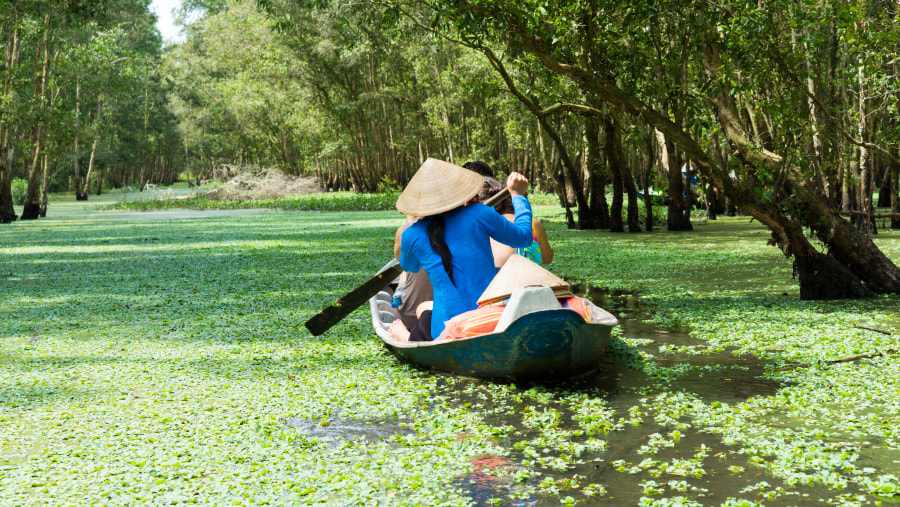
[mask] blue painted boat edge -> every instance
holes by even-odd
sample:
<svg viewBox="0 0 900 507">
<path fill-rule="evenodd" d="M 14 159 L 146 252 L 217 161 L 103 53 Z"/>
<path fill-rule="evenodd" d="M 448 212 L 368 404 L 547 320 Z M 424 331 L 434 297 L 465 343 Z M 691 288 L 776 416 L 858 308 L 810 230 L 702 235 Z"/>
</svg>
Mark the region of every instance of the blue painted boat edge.
<svg viewBox="0 0 900 507">
<path fill-rule="evenodd" d="M 595 370 L 604 356 L 611 336 L 611 329 L 619 322 L 614 316 L 588 301 L 593 321 L 588 324 L 577 312 L 562 308 L 542 311 L 525 315 L 513 323 L 503 332 L 456 340 L 442 340 L 430 342 L 402 342 L 394 340 L 387 331 L 387 312 L 393 321 L 393 314 L 388 312 L 390 296 L 386 291 L 369 300 L 373 327 L 388 349 L 401 360 L 426 369 L 473 377 L 512 380 L 573 377 Z"/>
</svg>

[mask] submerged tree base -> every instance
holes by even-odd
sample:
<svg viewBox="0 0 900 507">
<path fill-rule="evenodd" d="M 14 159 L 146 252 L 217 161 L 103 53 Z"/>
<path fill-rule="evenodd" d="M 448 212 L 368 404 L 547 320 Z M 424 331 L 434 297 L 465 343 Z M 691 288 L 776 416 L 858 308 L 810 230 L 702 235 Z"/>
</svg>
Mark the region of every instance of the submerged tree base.
<svg viewBox="0 0 900 507">
<path fill-rule="evenodd" d="M 21 217 L 22 220 L 30 220 L 37 219 L 40 215 L 40 205 L 36 204 L 25 204 Z"/>
<path fill-rule="evenodd" d="M 794 270 L 799 279 L 801 300 L 821 300 L 866 298 L 874 296 L 873 292 L 858 278 L 832 257 L 824 254 L 817 253 L 809 256 L 795 256 L 794 265 Z"/>
</svg>

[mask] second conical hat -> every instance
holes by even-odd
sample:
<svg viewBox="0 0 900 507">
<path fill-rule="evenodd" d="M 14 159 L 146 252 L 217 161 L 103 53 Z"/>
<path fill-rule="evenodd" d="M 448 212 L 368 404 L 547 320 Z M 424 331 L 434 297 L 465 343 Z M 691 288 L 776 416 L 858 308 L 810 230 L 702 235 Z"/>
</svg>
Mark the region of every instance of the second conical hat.
<svg viewBox="0 0 900 507">
<path fill-rule="evenodd" d="M 569 283 L 557 276 L 536 263 L 518 254 L 512 254 L 477 301 L 479 306 L 490 304 L 501 301 L 509 297 L 514 290 L 525 287 L 534 286 L 544 286 L 552 288 L 558 297 L 568 297 L 572 295 Z"/>
<path fill-rule="evenodd" d="M 411 179 L 397 200 L 396 207 L 401 213 L 414 216 L 432 216 L 462 206 L 478 194 L 483 186 L 483 178 L 477 173 L 450 163 L 431 158 L 428 158 Z"/>
</svg>

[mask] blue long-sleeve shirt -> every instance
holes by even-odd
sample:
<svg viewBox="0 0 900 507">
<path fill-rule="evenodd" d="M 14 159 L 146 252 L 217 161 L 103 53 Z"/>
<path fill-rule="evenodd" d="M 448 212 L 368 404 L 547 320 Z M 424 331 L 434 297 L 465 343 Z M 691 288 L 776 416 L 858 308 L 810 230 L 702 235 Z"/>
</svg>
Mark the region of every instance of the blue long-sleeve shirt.
<svg viewBox="0 0 900 507">
<path fill-rule="evenodd" d="M 517 195 L 511 198 L 515 209 L 515 222 L 511 222 L 491 208 L 479 203 L 459 207 L 442 214 L 445 221 L 445 239 L 452 256 L 452 269 L 455 285 L 451 281 L 444 269 L 441 258 L 431 247 L 428 239 L 427 230 L 432 218 L 426 217 L 413 224 L 402 233 L 399 264 L 405 271 L 414 272 L 425 269 L 434 288 L 434 301 L 431 330 L 434 339 L 444 330 L 446 320 L 477 307 L 477 299 L 488 286 L 496 273 L 489 237 L 514 248 L 528 246 L 532 241 L 532 213 L 529 202 L 525 197 Z"/>
</svg>

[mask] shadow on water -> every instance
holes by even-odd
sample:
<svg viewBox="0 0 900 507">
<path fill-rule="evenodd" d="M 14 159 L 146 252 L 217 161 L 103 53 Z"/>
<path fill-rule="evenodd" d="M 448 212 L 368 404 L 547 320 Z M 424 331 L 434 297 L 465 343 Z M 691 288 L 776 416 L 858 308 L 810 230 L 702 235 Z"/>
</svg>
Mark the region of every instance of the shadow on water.
<svg viewBox="0 0 900 507">
<path fill-rule="evenodd" d="M 575 382 L 582 388 L 595 387 L 605 394 L 608 402 L 613 403 L 620 397 L 628 398 L 628 393 L 646 394 L 660 389 L 676 392 L 681 391 L 695 395 L 707 403 L 716 401 L 730 403 L 743 401 L 753 396 L 767 396 L 775 394 L 784 384 L 764 377 L 767 363 L 753 355 L 736 355 L 734 348 L 717 351 L 706 350 L 704 342 L 690 336 L 688 330 L 664 328 L 645 321 L 647 314 L 637 291 L 610 291 L 582 285 L 573 285 L 573 292 L 592 301 L 599 306 L 617 314 L 620 321 L 619 338 L 631 343 L 623 355 L 635 357 L 638 353 L 651 360 L 657 373 L 654 378 L 644 369 L 636 368 L 622 357 L 623 352 L 609 354 L 606 360 L 596 372 Z"/>
<path fill-rule="evenodd" d="M 626 424 L 600 438 L 606 441 L 606 450 L 583 454 L 562 471 L 537 465 L 525 466 L 529 461 L 520 444 L 538 437 L 538 431 L 524 427 L 522 407 L 501 415 L 494 414 L 483 394 L 491 391 L 489 382 L 472 379 L 448 381 L 447 388 L 461 401 L 477 401 L 485 410 L 485 422 L 495 426 L 509 425 L 517 428 L 512 434 L 496 443 L 510 450 L 509 457 L 485 456 L 472 459 L 473 473 L 454 482 L 478 505 L 559 506 L 562 497 L 571 496 L 580 503 L 615 505 L 639 505 L 643 496 L 658 499 L 682 496 L 702 504 L 719 505 L 730 497 L 762 498 L 759 493 L 781 487 L 790 492 L 779 498 L 794 506 L 812 489 L 792 487 L 752 466 L 739 447 L 724 444 L 718 435 L 689 428 L 682 430 L 671 446 L 654 447 L 650 444 L 661 436 L 670 436 L 676 428 L 671 423 L 659 424 L 651 412 L 638 424 Z M 706 403 L 739 403 L 751 397 L 774 395 L 784 384 L 763 377 L 766 363 L 753 356 L 735 355 L 732 350 L 707 352 L 700 340 L 694 339 L 684 330 L 665 329 L 644 321 L 646 314 L 637 292 L 604 291 L 573 285 L 573 291 L 617 315 L 621 322 L 619 345 L 595 373 L 565 383 L 540 385 L 543 389 L 559 392 L 582 392 L 599 395 L 618 420 L 625 418 L 648 397 L 665 392 L 681 392 L 698 397 Z M 549 405 L 562 415 L 559 430 L 579 430 L 570 410 L 552 400 Z M 582 492 L 591 484 L 601 485 L 606 492 L 591 499 Z M 692 461 L 702 464 L 697 470 L 685 472 L 675 465 Z M 550 481 L 560 487 L 558 492 L 541 491 L 539 485 Z M 512 478 L 516 475 L 532 475 L 525 483 L 518 483 Z M 587 436 L 572 436 L 574 442 L 583 442 Z M 534 386 L 520 386 L 520 392 Z M 479 395 L 464 394 L 471 389 Z M 648 460 L 657 464 L 646 467 Z M 538 493 L 522 494 L 527 490 Z"/>
</svg>

